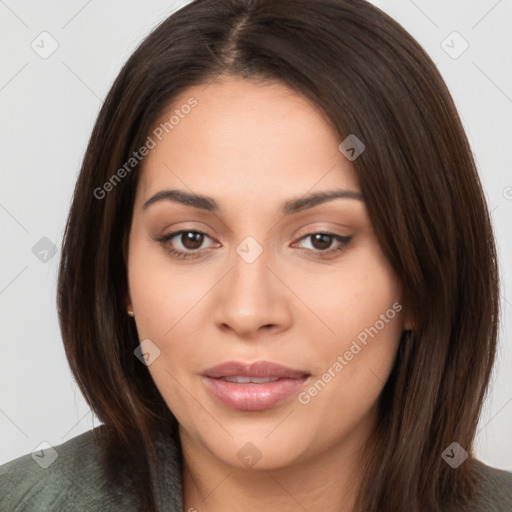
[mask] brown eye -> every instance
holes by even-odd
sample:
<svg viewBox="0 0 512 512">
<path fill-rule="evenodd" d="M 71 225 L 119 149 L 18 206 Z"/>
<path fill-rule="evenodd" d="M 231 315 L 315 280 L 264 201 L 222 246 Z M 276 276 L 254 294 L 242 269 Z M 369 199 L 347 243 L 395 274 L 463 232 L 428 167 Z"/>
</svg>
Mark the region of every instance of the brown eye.
<svg viewBox="0 0 512 512">
<path fill-rule="evenodd" d="M 313 247 L 320 250 L 325 250 L 329 248 L 333 240 L 333 236 L 328 234 L 320 233 L 316 233 L 318 234 L 311 235 L 310 234 Z"/>
<path fill-rule="evenodd" d="M 201 252 L 200 249 L 204 249 L 203 244 L 206 238 L 211 239 L 206 233 L 194 230 L 182 230 L 180 231 L 174 232 L 157 239 L 164 247 L 167 252 L 178 258 L 195 258 L 201 256 Z"/>
<path fill-rule="evenodd" d="M 343 236 L 332 233 L 327 233 L 320 232 L 316 233 L 311 233 L 301 238 L 300 240 L 309 240 L 310 242 L 311 248 L 304 248 L 307 252 L 315 254 L 321 257 L 327 257 L 344 250 L 351 240 L 352 236 Z"/>
<path fill-rule="evenodd" d="M 181 233 L 180 241 L 186 249 L 195 250 L 200 248 L 203 242 L 204 238 L 204 234 L 199 232 L 191 231 L 185 231 Z"/>
</svg>

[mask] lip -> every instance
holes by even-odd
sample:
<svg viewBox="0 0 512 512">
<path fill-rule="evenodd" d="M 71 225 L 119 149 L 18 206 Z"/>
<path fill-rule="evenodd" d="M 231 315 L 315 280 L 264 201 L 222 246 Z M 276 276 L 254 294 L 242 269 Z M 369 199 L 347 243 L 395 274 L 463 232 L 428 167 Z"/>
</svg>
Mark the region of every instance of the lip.
<svg viewBox="0 0 512 512">
<path fill-rule="evenodd" d="M 308 372 L 287 367 L 279 364 L 266 361 L 259 361 L 252 363 L 247 363 L 235 361 L 229 361 L 206 370 L 203 374 L 203 380 L 207 389 L 223 404 L 234 409 L 249 411 L 256 411 L 271 408 L 301 388 L 312 374 Z M 275 378 L 280 379 L 273 382 L 259 383 L 237 383 L 221 380 L 222 377 L 233 377 L 238 376 L 261 378 Z"/>
<path fill-rule="evenodd" d="M 214 379 L 223 377 L 242 376 L 261 378 L 301 378 L 310 374 L 306 371 L 294 369 L 275 363 L 267 361 L 257 361 L 253 363 L 249 363 L 234 361 L 229 361 L 211 368 L 204 371 L 204 375 Z"/>
</svg>

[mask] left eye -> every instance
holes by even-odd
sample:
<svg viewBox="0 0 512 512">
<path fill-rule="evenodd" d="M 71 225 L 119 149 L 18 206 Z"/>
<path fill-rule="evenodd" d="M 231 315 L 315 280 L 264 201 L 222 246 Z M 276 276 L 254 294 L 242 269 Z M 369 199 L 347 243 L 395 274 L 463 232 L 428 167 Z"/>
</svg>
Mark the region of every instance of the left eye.
<svg viewBox="0 0 512 512">
<path fill-rule="evenodd" d="M 206 238 L 211 238 L 204 232 L 193 230 L 183 230 L 174 232 L 157 239 L 165 248 L 170 254 L 178 258 L 195 258 L 201 255 L 199 251 Z M 343 250 L 348 244 L 352 237 L 342 236 L 333 233 L 321 232 L 316 233 L 311 233 L 301 237 L 299 241 L 308 239 L 312 240 L 312 249 L 304 249 L 308 252 L 312 252 L 322 257 Z M 176 238 L 183 248 L 176 249 L 173 245 L 172 240 Z M 332 249 L 333 242 L 337 242 L 336 246 Z"/>
<path fill-rule="evenodd" d="M 317 233 L 311 233 L 304 236 L 299 240 L 304 240 L 311 239 L 311 244 L 314 249 L 307 249 L 317 253 L 321 256 L 342 250 L 348 245 L 352 237 L 337 235 L 333 233 L 323 232 L 319 232 Z M 337 245 L 333 248 L 331 248 L 333 242 L 337 242 Z"/>
</svg>

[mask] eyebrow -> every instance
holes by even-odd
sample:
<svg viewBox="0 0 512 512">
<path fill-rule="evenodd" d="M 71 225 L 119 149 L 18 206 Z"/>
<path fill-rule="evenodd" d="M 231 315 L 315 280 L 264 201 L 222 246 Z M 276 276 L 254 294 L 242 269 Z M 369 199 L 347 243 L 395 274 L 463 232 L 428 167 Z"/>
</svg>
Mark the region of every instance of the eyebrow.
<svg viewBox="0 0 512 512">
<path fill-rule="evenodd" d="M 363 196 L 360 192 L 349 190 L 329 190 L 331 191 L 315 192 L 298 198 L 285 201 L 282 206 L 281 211 L 282 215 L 291 215 L 305 210 L 338 198 L 358 200 L 364 202 Z M 220 208 L 216 201 L 210 197 L 196 194 L 192 194 L 181 190 L 173 189 L 169 190 L 162 190 L 156 193 L 144 203 L 142 209 L 145 210 L 150 206 L 158 202 L 165 201 L 170 201 L 212 212 L 219 212 Z"/>
</svg>

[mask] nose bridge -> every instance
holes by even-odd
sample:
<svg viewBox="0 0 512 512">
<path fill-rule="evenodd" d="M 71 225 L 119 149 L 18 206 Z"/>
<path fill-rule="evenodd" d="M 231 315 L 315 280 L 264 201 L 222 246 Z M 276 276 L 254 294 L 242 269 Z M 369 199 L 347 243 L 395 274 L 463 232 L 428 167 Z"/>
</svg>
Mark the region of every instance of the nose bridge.
<svg viewBox="0 0 512 512">
<path fill-rule="evenodd" d="M 282 325 L 289 320 L 287 301 L 285 295 L 286 290 L 268 267 L 272 265 L 273 259 L 269 249 L 263 247 L 254 237 L 248 236 L 236 246 L 232 261 L 233 266 L 220 292 L 220 296 L 215 311 L 215 320 L 217 324 L 224 324 L 239 332 L 248 332 L 267 325 Z"/>
<path fill-rule="evenodd" d="M 229 296 L 237 301 L 239 305 L 250 309 L 258 307 L 258 309 L 262 308 L 269 299 L 268 295 L 274 293 L 273 287 L 270 281 L 271 273 L 268 268 L 271 258 L 270 252 L 268 248 L 264 248 L 254 237 L 248 236 L 236 246 L 235 251 L 236 255 L 233 258 L 233 269 L 231 273 Z"/>
</svg>

